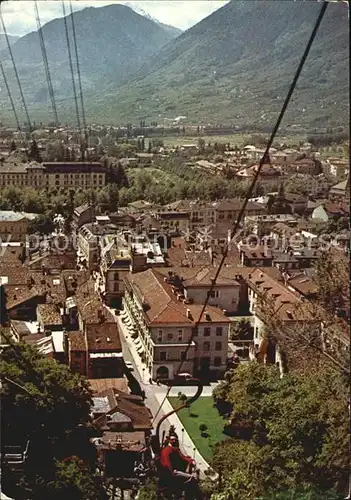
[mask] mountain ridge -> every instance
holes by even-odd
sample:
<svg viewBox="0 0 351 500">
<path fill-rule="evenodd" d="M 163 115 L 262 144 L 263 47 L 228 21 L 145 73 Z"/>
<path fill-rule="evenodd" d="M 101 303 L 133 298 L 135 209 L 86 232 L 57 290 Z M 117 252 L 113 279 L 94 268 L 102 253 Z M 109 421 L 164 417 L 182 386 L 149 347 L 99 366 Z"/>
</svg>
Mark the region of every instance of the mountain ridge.
<svg viewBox="0 0 351 500">
<path fill-rule="evenodd" d="M 175 34 L 153 21 L 142 16 L 129 7 L 121 4 L 114 4 L 104 7 L 88 7 L 74 13 L 74 19 L 81 74 L 85 91 L 98 89 L 102 90 L 110 83 L 121 84 L 149 57 L 173 39 Z M 12 49 L 26 98 L 30 104 L 42 104 L 48 102 L 47 87 L 38 32 L 34 31 L 17 40 L 13 45 Z M 54 90 L 58 99 L 72 96 L 72 86 L 68 60 L 67 45 L 63 17 L 48 22 L 42 28 Z M 13 87 L 16 89 L 8 50 L 3 50 L 0 55 Z M 66 15 L 73 62 L 75 67 L 74 42 L 72 32 L 72 15 Z"/>
<path fill-rule="evenodd" d="M 98 123 L 125 123 L 142 119 L 159 121 L 185 115 L 190 123 L 231 123 L 242 127 L 253 123 L 266 128 L 272 126 L 277 117 L 320 10 L 320 3 L 312 0 L 305 2 L 250 0 L 237 0 L 230 2 L 175 38 L 163 33 L 158 49 L 144 49 L 136 64 L 130 64 L 124 75 L 106 71 L 110 57 L 114 57 L 116 49 L 116 38 L 109 37 L 110 48 L 103 55 L 104 60 L 83 73 L 83 81 L 87 118 Z M 330 3 L 300 78 L 286 116 L 285 123 L 305 127 L 321 128 L 347 124 L 348 78 L 348 28 L 347 7 L 339 3 Z M 62 92 L 58 110 L 69 119 L 75 119 L 70 78 L 67 79 L 65 92 L 68 97 Z M 124 46 L 118 45 L 117 49 L 129 55 L 139 50 L 127 41 Z M 145 29 L 161 30 L 160 26 L 140 16 L 148 25 Z M 38 117 L 45 114 L 32 104 L 30 108 Z M 94 31 L 91 26 L 89 33 L 95 44 L 96 26 Z M 37 102 L 48 103 L 47 96 L 41 102 L 37 97 Z M 38 66 L 41 55 L 39 51 L 37 61 Z M 126 32 L 126 41 L 131 33 Z"/>
<path fill-rule="evenodd" d="M 236 1 L 227 4 L 182 34 L 146 62 L 133 77 L 127 88 L 115 89 L 119 101 L 123 101 L 123 115 L 150 117 L 150 119 L 168 114 L 185 115 L 193 122 L 230 122 L 244 125 L 246 120 L 270 127 L 276 118 L 293 76 L 311 33 L 320 9 L 320 2 L 308 2 Z M 335 125 L 348 120 L 345 104 L 348 98 L 348 28 L 347 7 L 339 3 L 330 3 L 302 73 L 287 115 L 292 122 L 317 127 L 330 118 Z M 106 107 L 109 111 L 106 120 L 114 113 L 113 103 L 109 103 Z M 97 116 L 97 106 L 90 111 Z M 139 106 L 132 105 L 136 98 Z M 103 103 L 99 103 L 100 109 L 104 108 Z"/>
</svg>

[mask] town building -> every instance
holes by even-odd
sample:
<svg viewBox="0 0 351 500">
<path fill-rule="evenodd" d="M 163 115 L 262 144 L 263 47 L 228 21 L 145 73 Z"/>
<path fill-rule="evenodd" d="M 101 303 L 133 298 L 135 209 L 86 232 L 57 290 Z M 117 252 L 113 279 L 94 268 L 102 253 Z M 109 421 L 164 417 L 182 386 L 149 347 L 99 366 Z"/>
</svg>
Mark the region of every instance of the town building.
<svg viewBox="0 0 351 500">
<path fill-rule="evenodd" d="M 264 186 L 268 186 L 272 187 L 278 185 L 284 179 L 282 175 L 280 170 L 275 168 L 271 164 L 265 163 L 262 167 L 258 180 L 258 182 Z M 245 167 L 236 173 L 236 177 L 238 180 L 245 181 L 251 183 L 256 175 L 258 170 L 259 165 L 255 165 L 250 167 Z"/>
<path fill-rule="evenodd" d="M 247 278 L 250 311 L 253 315 L 254 338 L 255 352 L 268 361 L 273 362 L 278 362 L 276 346 L 271 343 L 268 349 L 266 334 L 275 332 L 268 332 L 267 327 L 271 317 L 274 315 L 274 320 L 282 331 L 280 334 L 284 334 L 284 328 L 286 331 L 296 328 L 300 328 L 309 323 L 309 329 L 319 328 L 318 320 L 316 321 L 307 306 L 299 294 L 293 292 L 281 283 L 260 269 L 255 269 Z M 278 335 L 279 331 L 274 333 Z"/>
<path fill-rule="evenodd" d="M 11 185 L 18 186 L 29 186 L 38 189 L 62 188 L 66 189 L 85 188 L 87 189 L 103 187 L 106 183 L 106 170 L 104 166 L 97 162 L 45 162 L 41 164 L 33 162 L 29 163 L 24 163 L 19 160 L 10 159 L 8 162 L 0 162 L 0 188 Z"/>
<path fill-rule="evenodd" d="M 141 397 L 129 394 L 114 387 L 95 393 L 92 399 L 93 403 L 91 414 L 94 428 L 99 430 L 99 436 L 91 439 L 97 451 L 99 460 L 103 467 L 105 478 L 131 478 L 135 476 L 135 463 L 143 463 L 149 456 L 149 442 L 152 426 L 152 416 L 150 410 L 145 406 Z"/>
<path fill-rule="evenodd" d="M 88 204 L 84 204 L 74 209 L 72 224 L 73 229 L 77 229 L 85 224 L 93 222 L 95 215 L 95 207 L 92 206 Z"/>
<path fill-rule="evenodd" d="M 349 207 L 344 203 L 339 202 L 334 203 L 327 201 L 329 202 L 322 203 L 313 210 L 311 217 L 315 220 L 320 220 L 324 222 L 328 222 L 334 218 L 344 217 L 348 217 L 350 213 Z"/>
<path fill-rule="evenodd" d="M 350 179 L 348 175 L 347 179 L 344 180 L 334 185 L 330 188 L 329 195 L 329 199 L 332 201 L 343 201 L 347 202 L 350 198 Z"/>
<path fill-rule="evenodd" d="M 269 235 L 273 227 L 278 223 L 283 223 L 291 227 L 295 227 L 297 224 L 297 219 L 295 215 L 287 214 L 269 214 L 267 215 L 249 216 L 245 217 L 245 227 L 254 234 L 260 237 L 267 235 Z"/>
<path fill-rule="evenodd" d="M 0 241 L 5 243 L 14 242 L 25 242 L 28 234 L 28 230 L 29 224 L 39 215 L 28 213 L 22 212 L 18 212 L 3 210 L 5 211 L 0 211 Z"/>
<path fill-rule="evenodd" d="M 71 370 L 92 379 L 99 378 L 117 378 L 123 376 L 123 361 L 122 348 L 118 330 L 118 326 L 116 322 L 107 322 L 101 318 L 100 323 L 90 323 L 85 326 L 84 331 L 72 331 L 68 332 L 68 362 Z"/>
<path fill-rule="evenodd" d="M 225 370 L 228 345 L 228 334 L 230 322 L 219 308 L 209 306 L 201 319 L 199 328 L 197 332 L 193 330 L 202 310 L 202 305 L 196 304 L 175 288 L 172 284 L 172 277 L 168 278 L 154 270 L 149 270 L 129 276 L 125 279 L 124 318 L 138 334 L 138 341 L 140 345 L 140 350 L 154 379 L 161 378 L 173 378 L 180 365 L 183 372 L 192 373 L 200 373 L 205 376 L 214 378 L 222 376 Z M 193 333 L 195 339 L 190 341 Z"/>
</svg>

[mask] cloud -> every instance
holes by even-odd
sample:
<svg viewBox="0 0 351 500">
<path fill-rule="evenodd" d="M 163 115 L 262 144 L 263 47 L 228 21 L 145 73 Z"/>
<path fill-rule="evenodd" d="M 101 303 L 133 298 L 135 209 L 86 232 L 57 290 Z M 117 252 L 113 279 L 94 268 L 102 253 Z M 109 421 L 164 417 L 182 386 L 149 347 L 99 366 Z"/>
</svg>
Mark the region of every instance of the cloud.
<svg viewBox="0 0 351 500">
<path fill-rule="evenodd" d="M 174 0 L 170 1 L 166 0 L 122 1 L 91 1 L 77 0 L 72 2 L 72 7 L 74 11 L 81 10 L 87 7 L 100 7 L 110 5 L 116 3 L 124 4 L 129 6 L 137 11 L 143 11 L 162 23 L 169 24 L 184 30 L 190 27 L 209 15 L 214 11 L 226 4 L 230 0 L 219 0 L 215 1 L 207 0 Z M 34 1 L 12 0 L 1 3 L 1 9 L 6 27 L 9 34 L 22 36 L 27 33 L 37 29 L 34 6 Z M 37 2 L 42 26 L 53 19 L 63 16 L 61 1 L 57 0 L 50 0 Z M 70 12 L 69 2 L 65 1 L 66 15 Z"/>
</svg>

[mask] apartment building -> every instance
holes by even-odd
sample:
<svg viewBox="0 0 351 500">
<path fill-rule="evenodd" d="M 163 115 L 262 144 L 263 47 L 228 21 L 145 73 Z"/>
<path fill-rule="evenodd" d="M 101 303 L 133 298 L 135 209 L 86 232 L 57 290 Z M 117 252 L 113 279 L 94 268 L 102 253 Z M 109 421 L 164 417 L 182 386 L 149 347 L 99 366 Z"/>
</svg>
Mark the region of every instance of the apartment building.
<svg viewBox="0 0 351 500">
<path fill-rule="evenodd" d="M 125 290 L 123 319 L 140 335 L 135 339 L 139 346 L 139 352 L 144 358 L 153 378 L 172 378 L 182 363 L 181 371 L 216 378 L 224 374 L 228 349 L 228 334 L 230 322 L 219 308 L 209 306 L 201 319 L 198 331 L 194 333 L 194 327 L 201 313 L 202 305 L 198 304 L 190 304 L 191 300 L 187 300 L 184 295 L 174 293 L 174 288 L 167 278 L 155 270 L 149 270 L 129 276 L 125 280 Z M 186 354 L 186 349 L 193 333 L 196 334 Z"/>
<path fill-rule="evenodd" d="M 260 269 L 255 269 L 247 278 L 249 305 L 250 311 L 253 315 L 254 339 L 254 344 L 259 351 L 264 352 L 266 348 L 265 344 L 266 342 L 265 336 L 267 325 L 267 315 L 274 314 L 277 321 L 285 331 L 297 329 L 302 325 L 309 324 L 309 328 L 319 327 L 318 321 L 314 319 L 306 303 L 302 300 L 301 295 L 290 290 L 280 282 L 267 274 Z M 275 350 L 270 361 L 277 362 Z M 269 332 L 273 334 L 279 332 Z"/>
<path fill-rule="evenodd" d="M 0 162 L 0 187 L 4 187 L 9 185 L 22 186 L 29 186 L 38 189 L 62 188 L 66 189 L 75 188 L 96 188 L 103 187 L 106 183 L 106 170 L 104 166 L 97 162 L 49 162 L 41 164 L 33 162 L 29 163 L 23 163 L 18 160 L 17 161 L 11 160 L 10 162 Z"/>
<path fill-rule="evenodd" d="M 16 186 L 20 187 L 25 186 L 29 186 L 35 188 L 43 188 L 45 185 L 45 169 L 41 164 L 33 162 L 31 163 L 24 163 L 17 159 L 6 162 L 0 162 L 0 187 L 12 186 Z"/>
<path fill-rule="evenodd" d="M 206 227 L 213 227 L 225 222 L 234 222 L 237 218 L 243 204 L 243 200 L 238 198 L 232 199 L 225 199 L 212 203 L 208 203 L 200 201 L 180 200 L 167 206 L 168 210 L 178 214 L 178 226 L 181 226 L 180 218 L 186 219 L 184 214 L 188 214 L 188 223 L 183 223 L 184 227 L 188 227 L 190 231 L 195 231 L 199 228 Z M 245 216 L 259 215 L 265 212 L 264 205 L 250 201 L 247 205 L 245 212 Z M 158 216 L 159 220 L 165 212 L 161 212 Z M 176 216 L 173 217 L 177 220 Z"/>
<path fill-rule="evenodd" d="M 106 170 L 104 166 L 97 162 L 74 162 L 70 163 L 66 162 L 47 162 L 49 163 L 42 163 L 45 170 L 45 186 L 47 189 L 54 188 L 76 188 L 81 187 L 86 189 L 103 187 L 106 183 Z"/>
<path fill-rule="evenodd" d="M 215 270 L 205 267 L 195 272 L 193 276 L 181 281 L 178 289 L 178 277 L 171 272 L 169 272 L 168 280 L 176 291 L 176 293 L 184 294 L 186 300 L 191 303 L 200 305 L 204 303 L 206 299 L 208 291 L 215 276 Z M 220 309 L 225 313 L 230 313 L 234 314 L 238 311 L 240 299 L 240 286 L 239 282 L 233 279 L 220 275 L 217 278 L 216 283 L 210 295 L 208 303 L 212 306 Z"/>
<path fill-rule="evenodd" d="M 241 210 L 243 203 L 243 199 L 230 199 L 228 200 L 222 200 L 213 204 L 215 211 L 215 224 L 226 221 L 231 221 L 235 222 Z M 245 216 L 251 216 L 260 215 L 265 213 L 265 208 L 262 204 L 249 201 L 247 204 L 245 211 Z"/>
<path fill-rule="evenodd" d="M 269 164 L 263 164 L 258 180 L 259 183 L 265 186 L 275 186 L 282 182 L 284 178 L 279 170 L 273 167 Z M 250 167 L 246 167 L 238 171 L 236 174 L 237 179 L 243 181 L 251 182 L 256 175 L 258 170 L 258 164 Z"/>
<path fill-rule="evenodd" d="M 190 216 L 189 212 L 183 211 L 164 211 L 156 213 L 156 220 L 159 222 L 162 229 L 166 229 L 178 231 L 185 232 L 189 230 L 189 224 Z"/>
<path fill-rule="evenodd" d="M 269 214 L 267 215 L 252 215 L 245 217 L 245 225 L 248 230 L 260 237 L 270 234 L 273 227 L 278 223 L 283 223 L 291 227 L 297 227 L 297 220 L 296 216 L 289 214 Z"/>
<path fill-rule="evenodd" d="M 6 211 L 0 211 L 0 239 L 2 243 L 11 242 L 24 242 L 28 233 L 28 227 L 31 222 L 37 217 L 37 214 L 26 213 L 22 212 Z"/>
<path fill-rule="evenodd" d="M 71 370 L 92 379 L 99 378 L 117 378 L 123 376 L 123 360 L 122 349 L 117 325 L 115 322 L 111 323 L 91 323 L 85 326 L 85 332 L 79 331 L 72 331 L 68 333 L 68 362 Z"/>
</svg>

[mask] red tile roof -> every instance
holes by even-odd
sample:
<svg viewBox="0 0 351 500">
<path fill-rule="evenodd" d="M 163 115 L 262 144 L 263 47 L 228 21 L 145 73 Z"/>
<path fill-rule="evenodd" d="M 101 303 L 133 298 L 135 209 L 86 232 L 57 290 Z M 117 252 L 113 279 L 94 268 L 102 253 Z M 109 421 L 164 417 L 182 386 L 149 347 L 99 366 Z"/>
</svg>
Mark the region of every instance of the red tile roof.
<svg viewBox="0 0 351 500">
<path fill-rule="evenodd" d="M 117 322 L 109 323 L 104 322 L 99 324 L 90 324 L 86 325 L 86 336 L 88 347 L 89 352 L 105 351 L 115 351 L 122 352 L 122 347 Z"/>
<path fill-rule="evenodd" d="M 126 280 L 137 294 L 144 307 L 144 313 L 150 324 L 186 324 L 190 325 L 194 323 L 198 317 L 202 306 L 189 305 L 177 300 L 176 296 L 172 291 L 172 285 L 165 282 L 165 277 L 154 270 L 149 270 L 131 276 Z M 212 321 L 219 322 L 228 322 L 228 320 L 223 314 L 219 308 L 211 307 Z M 192 312 L 191 319 L 187 315 L 187 308 Z M 208 321 L 203 317 L 202 322 Z"/>
</svg>

